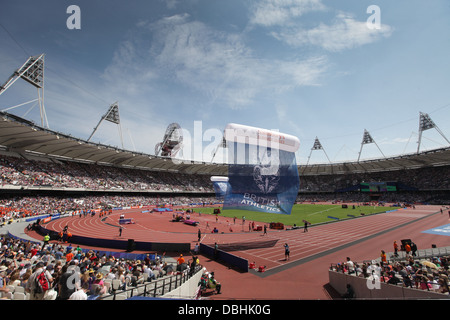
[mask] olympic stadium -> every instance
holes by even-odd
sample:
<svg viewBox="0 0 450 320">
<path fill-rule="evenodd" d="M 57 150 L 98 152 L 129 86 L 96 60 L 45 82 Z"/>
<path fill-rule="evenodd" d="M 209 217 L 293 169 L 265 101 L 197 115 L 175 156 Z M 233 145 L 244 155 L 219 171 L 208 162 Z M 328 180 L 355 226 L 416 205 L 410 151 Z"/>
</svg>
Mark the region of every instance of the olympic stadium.
<svg viewBox="0 0 450 320">
<path fill-rule="evenodd" d="M 120 289 L 109 287 L 100 298 L 106 300 L 142 298 L 153 296 L 189 299 L 228 300 L 340 300 L 350 284 L 358 299 L 448 299 L 448 284 L 436 284 L 430 289 L 427 281 L 415 276 L 410 287 L 394 272 L 408 266 L 440 281 L 447 279 L 450 253 L 448 227 L 450 215 L 450 147 L 424 151 L 392 157 L 336 163 L 297 165 L 300 184 L 295 201 L 297 205 L 332 206 L 309 215 L 326 212 L 324 221 L 303 226 L 302 222 L 281 224 L 276 221 L 259 221 L 257 216 L 249 218 L 227 216 L 211 209 L 223 209 L 223 203 L 217 200 L 211 177 L 229 175 L 229 164 L 191 161 L 174 161 L 181 139 L 172 135 L 179 127 L 176 123 L 169 125 L 153 155 L 136 152 L 90 141 L 53 130 L 2 110 L 0 125 L 0 148 L 2 232 L 17 241 L 29 241 L 40 245 L 45 235 L 50 235 L 49 244 L 65 247 L 72 245 L 81 246 L 85 252 L 101 252 L 105 255 L 141 262 L 148 253 L 155 259 L 162 256 L 177 269 L 177 259 L 181 253 L 187 261 L 197 254 L 203 269 L 192 269 L 193 277 L 185 280 L 192 287 L 182 293 L 174 293 L 174 289 L 163 286 L 157 289 L 156 281 L 147 278 Z M 40 83 L 40 56 L 30 58 L 1 88 L 5 91 L 17 76 L 38 87 Z M 197 285 L 204 269 L 214 273 L 222 288 L 220 294 Z M 421 112 L 419 132 L 440 129 L 427 114 Z M 378 287 L 368 286 L 368 267 L 380 266 Z M 403 248 L 403 240 L 413 241 L 419 247 L 413 258 Z M 113 114 L 118 111 L 118 105 L 112 105 L 102 120 L 119 123 Z M 375 141 L 365 132 L 361 146 Z M 347 209 L 345 217 L 335 217 L 338 207 Z M 393 241 L 401 242 L 402 248 L 394 255 Z M 311 151 L 324 150 L 317 138 Z M 367 215 L 368 207 L 383 209 Z M 289 243 L 291 253 L 287 256 L 283 246 Z M 387 261 L 381 260 L 380 251 L 387 252 Z M 24 255 L 19 262 L 26 264 L 30 258 Z M 183 274 L 183 270 L 174 270 L 175 277 Z M 177 223 L 179 217 L 187 223 Z M 14 294 L 4 296 L 14 300 Z M 66 226 L 70 232 L 61 233 Z M 43 120 L 47 116 L 41 108 Z M 263 232 L 263 225 L 269 229 Z"/>
</svg>

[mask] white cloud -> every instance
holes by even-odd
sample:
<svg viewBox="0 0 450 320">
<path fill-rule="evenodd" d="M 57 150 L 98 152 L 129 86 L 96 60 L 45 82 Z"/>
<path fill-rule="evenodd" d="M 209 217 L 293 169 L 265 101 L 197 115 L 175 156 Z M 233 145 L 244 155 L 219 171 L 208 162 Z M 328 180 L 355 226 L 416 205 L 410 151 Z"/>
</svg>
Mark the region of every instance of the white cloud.
<svg viewBox="0 0 450 320">
<path fill-rule="evenodd" d="M 175 9 L 176 7 L 179 3 L 179 1 L 177 0 L 167 0 L 165 1 L 168 9 Z"/>
<path fill-rule="evenodd" d="M 302 134 L 304 130 L 302 128 L 298 123 L 295 118 L 292 117 L 292 111 L 287 105 L 283 104 L 278 104 L 274 106 L 276 107 L 275 108 L 278 120 L 278 123 L 282 124 L 284 127 L 294 131 L 296 135 L 297 134 Z"/>
<path fill-rule="evenodd" d="M 308 12 L 324 10 L 325 6 L 321 2 L 321 0 L 266 0 L 262 1 L 258 1 L 254 6 L 250 19 L 250 23 L 256 25 L 261 25 L 267 27 L 271 26 L 284 25 L 288 23 L 293 19 L 301 16 Z"/>
<path fill-rule="evenodd" d="M 275 38 L 293 47 L 298 47 L 309 45 L 320 47 L 328 51 L 336 52 L 361 46 L 376 41 L 381 38 L 390 36 L 392 32 L 392 28 L 388 25 L 382 24 L 380 29 L 372 29 L 367 26 L 367 21 L 356 21 L 350 13 L 338 12 L 331 24 L 321 23 L 317 26 L 312 28 L 305 27 L 305 19 L 298 19 L 308 13 L 330 11 L 331 9 L 327 7 L 319 0 L 264 0 L 256 3 L 252 8 L 250 16 L 250 25 L 270 28 L 269 34 Z"/>
<path fill-rule="evenodd" d="M 322 23 L 318 26 L 312 29 L 294 28 L 286 28 L 280 31 L 270 33 L 277 39 L 286 43 L 291 46 L 297 47 L 310 44 L 321 47 L 325 50 L 335 52 L 353 48 L 373 42 L 383 37 L 389 37 L 392 32 L 392 28 L 387 25 L 381 25 L 381 29 L 369 29 L 365 21 L 356 21 L 351 15 L 343 13 L 339 13 L 336 18 L 334 23 L 330 25 Z"/>
<path fill-rule="evenodd" d="M 122 42 L 115 52 L 111 63 L 105 70 L 102 76 L 102 78 L 108 82 L 112 89 L 118 90 L 122 93 L 126 93 L 130 95 L 136 94 L 142 91 L 143 87 L 147 83 L 152 80 L 155 80 L 158 76 L 155 72 L 147 67 L 147 66 L 150 61 L 148 57 L 142 56 L 142 53 L 139 49 L 138 44 L 132 39 L 130 39 Z"/>
<path fill-rule="evenodd" d="M 327 59 L 319 57 L 285 60 L 271 60 L 259 57 L 248 47 L 242 35 L 238 33 L 228 33 L 217 30 L 199 21 L 192 21 L 188 14 L 180 14 L 161 19 L 153 23 L 139 23 L 140 30 L 131 39 L 124 41 L 116 51 L 113 62 L 105 71 L 105 78 L 132 93 L 144 87 L 151 87 L 153 82 L 169 81 L 194 92 L 206 101 L 203 105 L 210 105 L 214 103 L 236 109 L 251 105 L 261 94 L 280 93 L 298 86 L 317 85 L 321 75 L 326 69 Z"/>
</svg>

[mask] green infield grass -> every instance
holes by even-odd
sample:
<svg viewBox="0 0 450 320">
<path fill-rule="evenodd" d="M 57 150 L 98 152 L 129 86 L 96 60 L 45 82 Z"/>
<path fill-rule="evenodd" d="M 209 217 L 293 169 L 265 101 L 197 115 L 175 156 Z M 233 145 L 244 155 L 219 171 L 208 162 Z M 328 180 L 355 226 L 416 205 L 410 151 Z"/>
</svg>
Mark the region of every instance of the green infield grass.
<svg viewBox="0 0 450 320">
<path fill-rule="evenodd" d="M 294 206 L 290 215 L 241 210 L 223 210 L 221 206 L 206 208 L 198 208 L 194 211 L 212 215 L 214 208 L 220 208 L 221 212 L 218 216 L 242 219 L 244 216 L 246 221 L 251 221 L 269 223 L 273 222 L 282 223 L 286 226 L 303 226 L 305 220 L 312 224 L 334 221 L 356 217 L 363 215 L 368 215 L 387 211 L 392 209 L 391 207 L 373 206 L 355 206 L 349 205 L 348 208 L 342 208 L 342 205 L 296 204 Z"/>
</svg>

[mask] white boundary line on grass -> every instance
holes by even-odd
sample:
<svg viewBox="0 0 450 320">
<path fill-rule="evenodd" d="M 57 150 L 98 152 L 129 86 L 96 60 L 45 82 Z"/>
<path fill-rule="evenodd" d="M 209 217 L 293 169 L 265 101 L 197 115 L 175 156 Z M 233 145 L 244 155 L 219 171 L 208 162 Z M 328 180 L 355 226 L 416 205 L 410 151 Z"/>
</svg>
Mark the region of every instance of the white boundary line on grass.
<svg viewBox="0 0 450 320">
<path fill-rule="evenodd" d="M 308 214 L 307 216 L 309 216 L 325 212 L 335 209 L 340 208 L 338 206 L 324 210 Z"/>
</svg>

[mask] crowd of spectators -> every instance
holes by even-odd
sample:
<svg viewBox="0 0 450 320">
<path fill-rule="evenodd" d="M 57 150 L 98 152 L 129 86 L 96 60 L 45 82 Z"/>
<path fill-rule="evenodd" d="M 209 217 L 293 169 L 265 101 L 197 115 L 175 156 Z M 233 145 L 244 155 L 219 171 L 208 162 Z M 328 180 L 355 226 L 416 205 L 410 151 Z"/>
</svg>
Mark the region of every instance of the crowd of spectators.
<svg viewBox="0 0 450 320">
<path fill-rule="evenodd" d="M 299 193 L 296 200 L 297 203 L 331 202 L 337 203 L 346 202 L 354 203 L 384 205 L 384 204 L 400 206 L 415 204 L 440 204 L 442 205 L 450 203 L 450 190 L 448 191 L 413 191 L 391 192 L 380 192 L 375 194 L 367 192 L 346 192 L 314 193 Z"/>
<path fill-rule="evenodd" d="M 400 286 L 421 290 L 425 290 L 449 295 L 449 290 L 450 256 L 438 256 L 426 259 L 420 259 L 410 254 L 406 254 L 405 259 L 398 260 L 396 259 L 391 261 L 382 259 L 379 261 L 376 260 L 368 262 L 358 263 L 353 261 L 348 256 L 345 261 L 331 266 L 331 270 L 368 279 L 374 282 L 377 281 Z"/>
<path fill-rule="evenodd" d="M 210 176 L 151 171 L 142 169 L 134 169 L 84 163 L 80 162 L 56 160 L 49 158 L 42 158 L 38 160 L 31 160 L 20 156 L 0 155 L 0 186 L 27 186 L 57 188 L 69 188 L 95 190 L 120 190 L 178 192 L 194 191 L 201 192 L 213 192 Z"/>
<path fill-rule="evenodd" d="M 69 197 L 63 196 L 27 196 L 9 195 L 0 200 L 0 225 L 11 220 L 40 215 L 50 215 L 60 213 L 69 213 L 77 211 L 83 211 L 121 207 L 144 206 L 156 206 L 162 204 L 167 205 L 180 206 L 192 204 L 211 204 L 216 202 L 215 197 L 188 197 L 184 196 L 162 197 L 153 196 L 107 195 L 98 196 L 94 195 L 85 195 Z"/>
<path fill-rule="evenodd" d="M 57 160 L 50 158 L 29 159 L 19 156 L 0 154 L 0 187 L 6 190 L 12 187 L 27 187 L 32 186 L 47 187 L 51 190 L 62 187 L 81 190 L 104 191 L 157 191 L 174 193 L 174 196 L 166 196 L 163 192 L 161 197 L 147 193 L 143 196 L 117 195 L 100 196 L 88 195 L 68 197 L 46 196 L 14 196 L 7 192 L 0 199 L 0 224 L 5 223 L 7 220 L 41 214 L 48 214 L 112 207 L 156 205 L 163 203 L 182 205 L 194 202 L 201 203 L 212 203 L 216 201 L 210 177 L 203 175 L 191 175 L 89 164 L 78 162 Z M 334 192 L 334 190 L 351 186 L 366 181 L 400 181 L 404 184 L 422 189 L 434 189 L 429 191 L 417 191 L 383 192 L 378 194 L 376 199 L 377 203 L 408 203 L 427 202 L 431 200 L 449 201 L 449 195 L 450 181 L 447 177 L 450 173 L 450 166 L 371 173 L 300 176 L 300 192 L 296 202 L 335 201 L 348 201 L 362 203 L 374 201 L 372 193 L 355 191 L 347 192 Z M 179 194 L 186 191 L 194 191 L 212 194 L 208 197 L 186 197 Z"/>
<path fill-rule="evenodd" d="M 140 191 L 183 192 L 189 191 L 204 192 L 214 192 L 209 175 L 191 175 L 179 173 L 159 172 L 141 169 L 136 169 L 93 164 L 72 161 L 58 160 L 50 158 L 28 159 L 22 156 L 0 155 L 0 186 L 27 186 L 57 188 L 68 188 L 94 190 Z M 397 170 L 378 172 L 353 173 L 326 175 L 300 175 L 300 192 L 333 192 L 351 187 L 364 182 L 395 182 L 402 186 L 403 191 L 422 190 L 450 190 L 450 182 L 447 178 L 450 174 L 450 166 L 442 166 L 411 169 Z"/>
<path fill-rule="evenodd" d="M 301 176 L 300 183 L 300 191 L 319 192 L 331 192 L 348 188 L 359 184 L 363 182 L 399 182 L 405 189 L 432 190 L 450 190 L 450 180 L 446 177 L 450 176 L 450 166 L 441 166 L 439 167 L 431 167 L 375 172 L 338 174 L 318 175 L 307 175 Z"/>
<path fill-rule="evenodd" d="M 73 211 L 130 206 L 145 206 L 162 204 L 185 205 L 192 203 L 215 203 L 215 198 L 210 176 L 150 171 L 44 158 L 37 160 L 26 159 L 22 156 L 0 155 L 0 187 L 38 187 L 79 189 L 97 191 L 110 190 L 125 191 L 157 191 L 174 193 L 173 197 L 116 195 L 44 196 L 28 196 L 8 195 L 0 199 L 0 225 L 9 220 L 36 215 L 62 213 Z M 92 250 L 85 252 L 74 248 L 72 252 L 59 245 L 40 245 L 29 242 L 3 237 L 0 250 L 0 289 L 5 295 L 8 285 L 22 286 L 32 299 L 75 299 L 94 298 L 109 291 L 106 279 L 121 279 L 121 285 L 134 284 L 142 278 L 145 273 L 150 279 L 171 271 L 162 261 L 142 261 L 117 259 L 113 257 L 99 256 Z M 422 190 L 418 192 L 410 190 L 399 192 L 382 193 L 377 201 L 390 203 L 426 201 L 430 195 L 436 196 L 442 189 L 444 198 L 450 188 L 450 166 L 390 171 L 373 173 L 357 173 L 305 176 L 300 176 L 300 193 L 296 202 L 315 201 L 341 201 L 364 202 L 372 200 L 368 193 L 356 192 L 334 192 L 364 182 L 391 181 L 400 182 L 405 186 Z M 431 260 L 438 267 L 431 269 L 412 257 L 392 263 L 353 263 L 350 259 L 335 266 L 336 271 L 345 272 L 362 277 L 378 277 L 379 281 L 449 294 L 449 257 L 436 257 Z M 50 279 L 53 296 L 36 294 L 34 290 L 35 278 L 44 269 Z M 211 193 L 211 197 L 189 197 L 176 194 L 188 191 Z M 67 278 L 78 272 L 79 286 L 71 289 L 67 287 Z"/>
<path fill-rule="evenodd" d="M 5 299 L 12 298 L 7 294 L 13 290 L 27 293 L 30 300 L 89 300 L 98 299 L 112 293 L 115 289 L 120 290 L 136 286 L 142 283 L 168 275 L 176 273 L 177 269 L 176 265 L 159 256 L 153 258 L 148 255 L 142 260 L 118 258 L 112 256 L 100 255 L 98 251 L 92 250 L 83 250 L 78 246 L 74 248 L 70 244 L 65 247 L 59 244 L 51 244 L 43 245 L 27 241 L 4 236 L 0 240 L 0 297 Z M 44 270 L 49 286 L 48 290 L 41 292 L 37 290 L 38 285 L 36 280 Z M 119 280 L 117 288 L 112 285 L 113 280 Z M 186 262 L 186 267 L 189 271 L 190 264 Z"/>
</svg>

